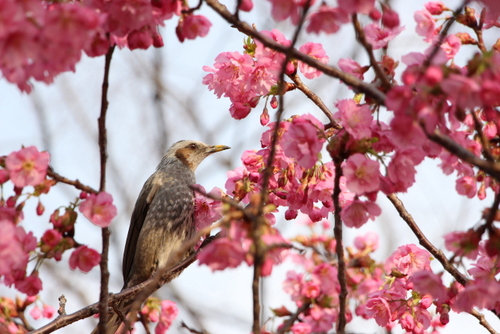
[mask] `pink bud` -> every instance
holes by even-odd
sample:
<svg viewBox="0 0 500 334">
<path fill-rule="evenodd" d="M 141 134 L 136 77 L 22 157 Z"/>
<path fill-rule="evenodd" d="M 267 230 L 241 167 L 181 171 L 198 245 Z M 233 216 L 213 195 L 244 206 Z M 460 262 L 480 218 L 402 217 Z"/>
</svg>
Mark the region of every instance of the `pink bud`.
<svg viewBox="0 0 500 334">
<path fill-rule="evenodd" d="M 37 215 L 41 216 L 44 212 L 45 209 L 42 203 L 39 200 L 37 207 L 36 206 L 36 211 Z"/>
<path fill-rule="evenodd" d="M 79 196 L 80 199 L 86 199 L 88 197 L 88 193 L 83 191 L 82 191 Z"/>
<path fill-rule="evenodd" d="M 290 209 L 285 212 L 285 219 L 288 220 L 292 220 L 296 218 L 298 214 L 298 211 L 294 210 L 290 210 Z"/>
<path fill-rule="evenodd" d="M 278 101 L 276 97 L 277 96 L 273 96 L 271 99 L 270 106 L 274 109 L 276 109 L 278 106 Z"/>
<path fill-rule="evenodd" d="M 253 4 L 252 0 L 242 0 L 239 7 L 240 10 L 248 12 L 252 10 L 253 8 Z"/>
<path fill-rule="evenodd" d="M 448 8 L 441 2 L 429 2 L 424 5 L 427 10 L 433 15 L 439 15 L 443 13 L 443 11 L 448 10 Z"/>
<path fill-rule="evenodd" d="M 374 8 L 370 11 L 369 16 L 373 21 L 377 21 L 381 18 L 381 14 L 380 11 L 375 8 Z"/>
<path fill-rule="evenodd" d="M 260 117 L 260 121 L 261 125 L 265 126 L 266 125 L 269 123 L 269 116 L 267 108 L 264 108 L 264 109 Z"/>
<path fill-rule="evenodd" d="M 382 24 L 386 27 L 390 29 L 397 28 L 400 24 L 399 15 L 393 10 L 388 7 L 384 6 L 384 8 L 382 18 Z"/>
</svg>

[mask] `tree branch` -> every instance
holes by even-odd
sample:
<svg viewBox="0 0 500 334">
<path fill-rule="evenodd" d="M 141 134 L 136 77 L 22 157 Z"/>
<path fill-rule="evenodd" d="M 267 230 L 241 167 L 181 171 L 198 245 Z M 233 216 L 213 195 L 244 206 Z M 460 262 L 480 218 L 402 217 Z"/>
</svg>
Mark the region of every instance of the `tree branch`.
<svg viewBox="0 0 500 334">
<path fill-rule="evenodd" d="M 500 181 L 500 164 L 493 162 L 484 160 L 478 157 L 462 146 L 449 137 L 444 134 L 438 129 L 431 133 L 426 133 L 428 138 L 433 141 L 437 143 L 443 147 L 451 153 L 455 155 L 464 161 L 469 163 L 477 167 L 484 172 L 489 174 L 497 180 Z M 425 132 L 425 128 L 423 125 L 422 127 Z"/>
<path fill-rule="evenodd" d="M 104 74 L 102 86 L 101 111 L 98 121 L 98 140 L 100 156 L 100 192 L 105 191 L 106 179 L 107 151 L 107 140 L 106 117 L 108 106 L 108 102 L 107 97 L 109 85 L 109 74 L 112 56 L 115 46 L 111 46 L 108 50 L 105 59 Z M 100 265 L 101 275 L 101 283 L 99 309 L 99 316 L 98 333 L 105 334 L 108 317 L 108 309 L 109 275 L 108 264 L 109 242 L 110 232 L 108 228 L 104 227 L 102 230 L 102 248 Z"/>
<path fill-rule="evenodd" d="M 342 159 L 334 159 L 335 165 L 335 176 L 334 183 L 333 200 L 335 209 L 334 216 L 335 223 L 334 228 L 334 234 L 336 242 L 336 249 L 338 264 L 338 273 L 337 275 L 340 286 L 339 303 L 339 311 L 337 323 L 337 333 L 341 334 L 345 333 L 345 327 L 347 322 L 346 318 L 347 298 L 346 266 L 344 256 L 343 236 L 342 227 L 343 229 L 340 213 L 341 213 L 340 198 L 341 189 L 340 188 L 340 179 L 342 175 L 342 167 L 341 169 Z"/>
<path fill-rule="evenodd" d="M 383 105 L 386 97 L 384 93 L 378 90 L 376 86 L 371 84 L 366 83 L 358 79 L 351 75 L 341 71 L 338 68 L 324 64 L 317 60 L 300 52 L 294 48 L 290 50 L 288 47 L 276 42 L 260 33 L 254 29 L 248 24 L 239 20 L 237 17 L 227 10 L 227 8 L 216 0 L 206 0 L 206 3 L 216 12 L 240 31 L 245 34 L 261 42 L 265 46 L 284 54 L 288 54 L 295 59 L 302 61 L 308 65 L 321 71 L 325 74 L 339 79 L 347 85 L 353 88 L 356 92 L 363 93 L 371 98 L 380 105 Z"/>
</svg>

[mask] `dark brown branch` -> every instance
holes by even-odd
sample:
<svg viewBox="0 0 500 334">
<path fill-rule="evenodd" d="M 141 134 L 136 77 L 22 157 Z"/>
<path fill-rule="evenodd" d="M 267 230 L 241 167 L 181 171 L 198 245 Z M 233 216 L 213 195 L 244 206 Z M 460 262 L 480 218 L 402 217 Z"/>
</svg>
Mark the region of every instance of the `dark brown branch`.
<svg viewBox="0 0 500 334">
<path fill-rule="evenodd" d="M 67 184 L 75 187 L 75 188 L 91 194 L 96 194 L 99 192 L 98 191 L 88 186 L 83 184 L 78 180 L 71 180 L 67 178 L 62 176 L 54 171 L 52 167 L 49 166 L 48 170 L 47 171 L 47 175 L 54 180 L 58 182 Z"/>
<path fill-rule="evenodd" d="M 108 102 L 107 97 L 109 85 L 109 74 L 112 56 L 115 46 L 111 46 L 108 51 L 105 58 L 104 74 L 102 86 L 101 107 L 101 111 L 98 120 L 98 140 L 100 156 L 100 185 L 99 190 L 100 192 L 105 191 L 106 179 L 107 151 L 107 139 L 106 118 L 108 107 Z M 108 228 L 104 227 L 102 230 L 102 248 L 100 266 L 101 273 L 100 290 L 99 315 L 98 333 L 105 333 L 108 319 L 109 275 L 108 264 L 109 242 L 110 232 Z"/>
<path fill-rule="evenodd" d="M 431 140 L 437 143 L 443 147 L 451 153 L 455 155 L 462 160 L 471 164 L 477 167 L 481 170 L 495 178 L 496 180 L 500 181 L 500 164 L 484 160 L 478 157 L 462 146 L 449 137 L 443 134 L 440 130 L 436 129 L 433 133 L 427 133 L 427 137 Z"/>
<path fill-rule="evenodd" d="M 367 40 L 363 29 L 357 17 L 356 13 L 352 15 L 352 20 L 358 42 L 361 44 L 366 51 L 369 57 L 370 63 L 375 73 L 377 78 L 380 80 L 383 90 L 387 91 L 391 88 L 391 84 L 388 78 L 378 63 L 373 52 L 373 48 L 371 44 Z"/>
<path fill-rule="evenodd" d="M 300 52 L 294 48 L 290 50 L 288 47 L 276 42 L 260 33 L 254 29 L 248 24 L 241 21 L 230 12 L 227 9 L 227 8 L 216 0 L 206 0 L 206 3 L 222 17 L 243 33 L 261 42 L 265 46 L 284 54 L 288 54 L 295 59 L 302 61 L 308 65 L 321 71 L 325 74 L 339 79 L 347 85 L 351 87 L 357 92 L 363 93 L 368 96 L 382 106 L 385 100 L 385 94 L 377 89 L 375 85 L 369 84 L 362 81 L 349 74 L 342 72 L 338 68 L 324 64 L 319 61 Z"/>
<path fill-rule="evenodd" d="M 344 255 L 342 224 L 341 216 L 340 195 L 341 191 L 340 186 L 340 179 L 342 175 L 342 167 L 341 169 L 342 159 L 335 159 L 335 174 L 334 185 L 333 200 L 335 209 L 334 216 L 335 223 L 334 226 L 334 234 L 336 242 L 336 250 L 338 262 L 338 279 L 341 290 L 339 296 L 339 311 L 337 323 L 337 333 L 341 334 L 345 333 L 345 327 L 347 322 L 346 318 L 347 296 L 346 267 Z"/>
</svg>

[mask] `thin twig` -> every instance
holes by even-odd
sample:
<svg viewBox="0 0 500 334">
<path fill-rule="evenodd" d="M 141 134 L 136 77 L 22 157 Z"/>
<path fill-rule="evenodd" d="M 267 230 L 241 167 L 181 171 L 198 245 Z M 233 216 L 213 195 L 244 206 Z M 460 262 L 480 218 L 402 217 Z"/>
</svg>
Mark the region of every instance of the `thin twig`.
<svg viewBox="0 0 500 334">
<path fill-rule="evenodd" d="M 371 44 L 367 40 L 363 29 L 357 17 L 356 12 L 352 16 L 352 20 L 358 42 L 361 44 L 366 51 L 369 57 L 371 65 L 375 72 L 377 78 L 380 80 L 383 90 L 386 91 L 390 90 L 391 84 L 388 78 L 382 69 L 377 61 L 373 52 L 373 48 Z"/>
<path fill-rule="evenodd" d="M 347 296 L 346 267 L 344 255 L 342 224 L 341 216 L 340 195 L 341 191 L 340 186 L 340 179 L 342 175 L 342 167 L 341 169 L 342 159 L 334 159 L 335 165 L 335 173 L 333 197 L 334 207 L 335 207 L 334 218 L 335 222 L 334 227 L 334 234 L 336 242 L 336 249 L 338 264 L 338 280 L 340 285 L 339 304 L 339 311 L 337 323 L 337 333 L 341 334 L 345 333 L 345 327 L 347 322 L 346 318 Z"/>
<path fill-rule="evenodd" d="M 473 110 L 471 113 L 474 123 L 474 127 L 480 139 L 482 147 L 483 154 L 488 161 L 494 162 L 495 160 L 489 148 L 490 142 L 489 144 L 489 140 L 486 137 L 482 129 L 482 125 L 477 115 Z"/>
<path fill-rule="evenodd" d="M 47 175 L 54 180 L 58 182 L 63 183 L 74 186 L 75 188 L 86 192 L 92 194 L 96 194 L 99 192 L 89 186 L 83 184 L 78 180 L 71 180 L 67 178 L 62 176 L 54 171 L 52 167 L 49 166 L 47 170 Z"/>
<path fill-rule="evenodd" d="M 100 156 L 100 185 L 99 190 L 100 192 L 105 191 L 106 179 L 107 151 L 107 141 L 106 118 L 108 107 L 108 102 L 107 97 L 109 85 L 109 74 L 112 56 L 115 46 L 111 46 L 108 50 L 105 59 L 104 73 L 102 86 L 101 109 L 100 115 L 98 119 L 98 140 Z M 108 319 L 109 276 L 108 263 L 109 242 L 110 232 L 108 228 L 105 226 L 102 230 L 102 248 L 100 266 L 101 275 L 100 288 L 99 316 L 98 333 L 105 333 Z"/>
<path fill-rule="evenodd" d="M 227 9 L 227 8 L 216 0 L 206 0 L 206 3 L 221 16 L 235 27 L 241 32 L 261 42 L 265 46 L 284 54 L 288 54 L 292 57 L 310 66 L 319 70 L 325 74 L 339 79 L 347 85 L 353 88 L 356 92 L 363 93 L 371 98 L 379 104 L 383 105 L 386 97 L 384 93 L 378 90 L 376 86 L 371 84 L 366 83 L 351 75 L 342 71 L 335 67 L 324 64 L 317 60 L 300 52 L 294 48 L 290 50 L 288 47 L 276 42 L 252 28 L 249 24 L 241 21 L 230 12 Z"/>
<path fill-rule="evenodd" d="M 294 73 L 287 76 L 295 83 L 297 88 L 301 91 L 312 101 L 320 108 L 329 120 L 332 127 L 336 129 L 340 129 L 343 127 L 339 123 L 335 121 L 332 113 L 324 103 L 319 96 L 318 96 L 305 85 L 297 74 Z"/>
<path fill-rule="evenodd" d="M 283 334 L 289 331 L 292 326 L 299 316 L 310 307 L 311 303 L 312 302 L 308 301 L 302 304 L 297 310 L 297 311 L 288 318 L 279 329 L 276 334 Z"/>
</svg>

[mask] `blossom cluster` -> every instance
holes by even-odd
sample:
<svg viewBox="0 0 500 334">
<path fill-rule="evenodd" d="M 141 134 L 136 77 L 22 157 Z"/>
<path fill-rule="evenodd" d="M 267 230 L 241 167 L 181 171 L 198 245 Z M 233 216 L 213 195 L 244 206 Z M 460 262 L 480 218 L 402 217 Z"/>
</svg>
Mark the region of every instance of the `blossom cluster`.
<svg viewBox="0 0 500 334">
<path fill-rule="evenodd" d="M 35 146 L 29 146 L 0 158 L 0 185 L 2 192 L 0 199 L 0 264 L 0 274 L 1 282 L 7 286 L 14 286 L 18 291 L 28 295 L 27 299 L 23 302 L 19 300 L 14 302 L 2 298 L 2 303 L 6 303 L 5 314 L 0 317 L 0 329 L 6 326 L 11 333 L 17 332 L 16 322 L 11 321 L 37 300 L 37 295 L 43 287 L 39 274 L 40 266 L 43 261 L 49 259 L 61 260 L 64 252 L 76 247 L 69 258 L 69 268 L 74 269 L 78 268 L 87 273 L 100 262 L 100 253 L 84 245 L 78 245 L 74 239 L 74 225 L 78 215 L 75 209 L 79 205 L 80 211 L 99 227 L 108 226 L 116 213 L 116 208 L 113 204 L 111 195 L 104 192 L 90 195 L 83 193 L 80 198 L 84 200 L 79 204 L 79 199 L 65 208 L 56 209 L 50 216 L 50 225 L 38 241 L 32 231 L 27 232 L 22 225 L 24 217 L 24 208 L 28 200 L 37 198 L 36 214 L 40 216 L 44 214 L 45 208 L 41 201 L 41 196 L 48 193 L 56 182 L 52 179 L 46 178 L 49 165 L 49 153 L 41 152 Z M 35 320 L 43 314 L 44 317 L 52 317 L 53 311 L 51 307 L 44 304 L 41 311 L 37 304 L 29 312 Z M 12 195 L 7 198 L 3 197 L 9 181 L 14 185 Z M 29 272 L 28 263 L 32 260 L 36 260 L 36 266 Z"/>
<path fill-rule="evenodd" d="M 336 255 L 336 241 L 328 232 L 330 225 L 328 221 L 323 220 L 320 233 L 316 233 L 318 224 L 308 221 L 312 233 L 308 236 L 302 236 L 293 240 L 307 251 L 303 255 L 291 254 L 287 258 L 293 262 L 296 269 L 288 271 L 283 286 L 284 291 L 289 295 L 298 308 L 307 306 L 304 312 L 299 315 L 300 322 L 295 323 L 290 329 L 293 334 L 306 334 L 320 332 L 329 332 L 338 319 L 339 305 L 339 296 L 341 288 L 337 278 L 338 274 Z M 348 298 L 350 304 L 361 304 L 366 302 L 367 295 L 376 290 L 383 283 L 382 278 L 383 274 L 382 265 L 378 264 L 371 258 L 372 254 L 378 247 L 378 235 L 372 232 L 354 238 L 354 247 L 347 247 L 345 262 L 347 266 L 346 271 Z M 285 306 L 273 310 L 276 317 L 283 317 L 292 314 Z M 353 317 L 352 310 L 348 308 L 346 316 L 347 320 L 351 321 Z"/>
<path fill-rule="evenodd" d="M 177 34 L 180 40 L 206 36 L 211 24 L 205 17 L 188 10 L 187 2 L 176 0 L 119 0 L 115 1 L 97 0 L 89 0 L 73 2 L 28 0 L 24 1 L 7 0 L 2 3 L 0 18 L 0 69 L 3 75 L 8 81 L 18 85 L 22 91 L 31 92 L 30 79 L 51 83 L 55 76 L 63 72 L 75 70 L 75 66 L 79 61 L 83 52 L 92 57 L 101 56 L 107 53 L 110 46 L 146 49 L 151 46 L 158 47 L 164 46 L 157 28 L 174 16 L 179 16 Z"/>
<path fill-rule="evenodd" d="M 210 72 L 203 79 L 203 84 L 208 85 L 209 90 L 213 90 L 217 97 L 228 97 L 231 101 L 230 113 L 233 118 L 240 119 L 245 118 L 258 103 L 262 96 L 277 94 L 277 87 L 283 66 L 286 74 L 291 74 L 299 70 L 306 78 L 311 79 L 321 76 L 321 72 L 299 61 L 289 61 L 285 64 L 286 56 L 281 53 L 265 47 L 260 41 L 253 41 L 248 39 L 244 47 L 246 52 L 223 52 L 216 57 L 214 67 L 205 66 L 203 71 Z M 321 44 L 309 42 L 300 47 L 299 51 L 324 63 L 328 63 L 329 59 Z M 290 46 L 291 42 L 277 28 L 270 31 L 260 31 L 263 35 L 285 46 Z"/>
</svg>

